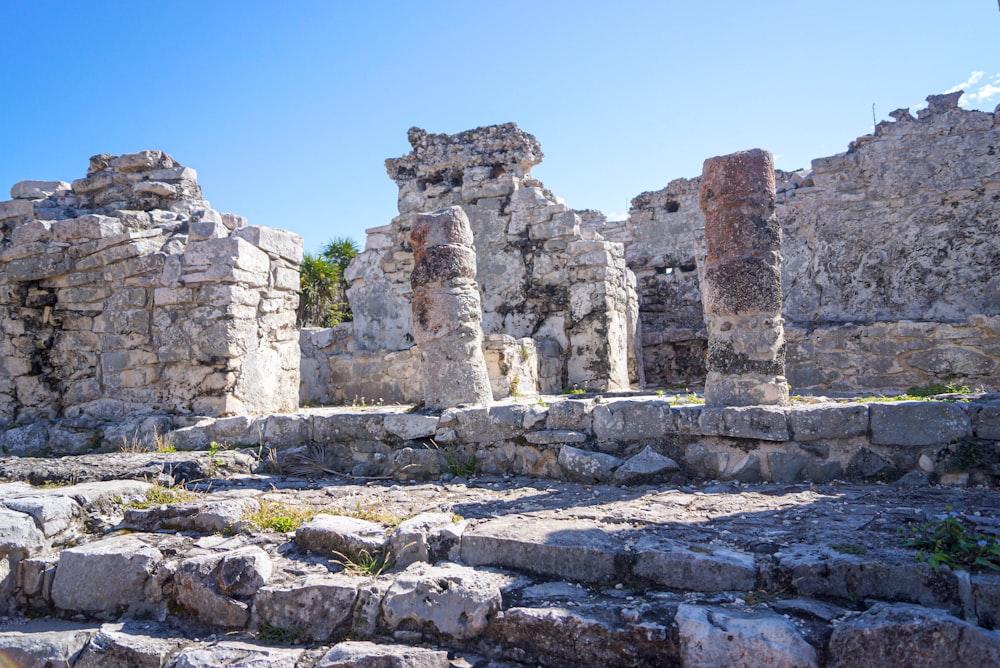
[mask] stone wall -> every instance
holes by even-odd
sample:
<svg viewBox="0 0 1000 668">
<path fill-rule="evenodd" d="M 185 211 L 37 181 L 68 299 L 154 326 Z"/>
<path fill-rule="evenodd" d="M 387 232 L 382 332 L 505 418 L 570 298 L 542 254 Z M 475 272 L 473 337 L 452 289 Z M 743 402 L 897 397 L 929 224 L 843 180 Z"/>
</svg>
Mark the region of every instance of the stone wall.
<svg viewBox="0 0 1000 668">
<path fill-rule="evenodd" d="M 348 295 L 354 315 L 355 345 L 358 351 L 401 351 L 413 346 L 409 278 L 414 260 L 406 238 L 417 214 L 457 205 L 467 214 L 473 231 L 482 304 L 484 333 L 534 338 L 539 358 L 539 380 L 544 391 L 556 391 L 573 386 L 614 389 L 629 386 L 629 353 L 635 359 L 634 324 L 629 321 L 635 302 L 621 244 L 605 241 L 588 228 L 581 229 L 581 216 L 544 188 L 528 171 L 543 157 L 537 141 L 511 123 L 452 135 L 434 135 L 415 128 L 408 133 L 413 152 L 386 162 L 388 172 L 399 187 L 399 216 L 389 225 L 369 230 L 365 250 L 353 261 L 346 274 L 351 284 Z"/>
<path fill-rule="evenodd" d="M 894 122 L 878 123 L 875 134 L 857 139 L 845 154 L 813 160 L 811 172 L 777 172 L 778 215 L 782 228 L 784 314 L 787 321 L 810 334 L 810 341 L 789 336 L 788 373 L 794 390 L 853 390 L 876 386 L 889 390 L 944 379 L 996 387 L 1000 381 L 995 327 L 972 324 L 969 317 L 1000 315 L 1000 243 L 1000 115 L 959 109 L 956 94 L 929 97 L 930 107 L 913 118 L 906 109 L 893 112 Z M 634 199 L 625 225 L 595 226 L 603 235 L 625 244 L 628 264 L 638 277 L 646 377 L 650 384 L 686 383 L 704 377 L 701 354 L 705 338 L 697 268 L 704 251 L 704 219 L 697 207 L 698 179 L 678 179 L 660 191 L 642 194 Z M 835 341 L 846 326 L 854 326 L 852 337 L 879 337 L 846 346 L 856 352 L 872 351 L 870 360 L 845 363 L 842 355 L 813 355 L 844 348 Z M 910 321 L 944 323 L 966 333 L 932 342 L 915 338 Z M 910 351 L 926 350 L 932 361 L 891 362 L 885 357 L 889 348 Z M 921 331 L 933 335 L 937 330 L 930 325 Z"/>
<path fill-rule="evenodd" d="M 73 182 L 22 182 L 12 187 L 12 201 L 0 202 L 0 425 L 55 419 L 81 430 L 153 413 L 220 415 L 291 410 L 298 406 L 299 348 L 295 320 L 302 239 L 282 230 L 247 225 L 243 217 L 215 212 L 201 195 L 195 172 L 157 150 L 119 156 L 93 156 L 86 177 Z"/>
</svg>

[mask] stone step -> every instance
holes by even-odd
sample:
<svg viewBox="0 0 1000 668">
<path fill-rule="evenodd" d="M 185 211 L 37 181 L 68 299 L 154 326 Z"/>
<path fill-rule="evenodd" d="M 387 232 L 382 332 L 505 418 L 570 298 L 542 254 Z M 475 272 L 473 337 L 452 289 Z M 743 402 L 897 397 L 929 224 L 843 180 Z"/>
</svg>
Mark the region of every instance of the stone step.
<svg viewBox="0 0 1000 668">
<path fill-rule="evenodd" d="M 96 624 L 138 617 L 153 630 L 168 622 L 182 627 L 181 644 L 150 633 L 175 666 L 232 665 L 263 652 L 259 665 L 317 666 L 330 647 L 352 637 L 390 645 L 437 646 L 452 653 L 448 664 L 428 654 L 427 665 L 464 665 L 460 661 L 508 662 L 513 665 L 647 666 L 670 665 L 727 665 L 720 657 L 767 657 L 764 665 L 855 665 L 839 647 L 875 657 L 881 649 L 864 634 L 881 632 L 902 657 L 923 652 L 898 638 L 946 638 L 936 657 L 962 666 L 966 644 L 986 666 L 1000 639 L 993 630 L 1000 615 L 1000 575 L 933 568 L 900 543 L 899 529 L 930 521 L 950 507 L 977 531 L 997 534 L 996 491 L 849 485 L 826 486 L 713 484 L 679 489 L 627 488 L 493 478 L 450 484 L 400 484 L 237 478 L 228 486 L 175 503 L 154 495 L 154 485 L 136 481 L 111 481 L 47 488 L 18 483 L 0 484 L 0 552 L 8 571 L 2 580 L 4 613 L 89 622 L 85 641 L 103 643 Z M 324 510 L 295 531 L 261 531 L 248 522 L 248 512 L 293 506 Z M 58 645 L 47 630 L 23 642 L 44 649 L 83 641 L 77 628 Z M 393 558 L 378 575 L 364 573 L 363 563 L 380 555 Z M 23 647 L 17 629 L 3 629 L 0 650 Z M 162 500 L 143 508 L 129 503 L 146 496 Z"/>
</svg>

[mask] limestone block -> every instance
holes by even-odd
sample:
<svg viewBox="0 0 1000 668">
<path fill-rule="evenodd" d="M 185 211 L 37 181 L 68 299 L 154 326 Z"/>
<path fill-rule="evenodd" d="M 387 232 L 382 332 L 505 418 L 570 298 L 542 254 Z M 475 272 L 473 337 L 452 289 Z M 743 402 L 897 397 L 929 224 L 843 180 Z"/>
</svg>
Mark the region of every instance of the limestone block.
<svg viewBox="0 0 1000 668">
<path fill-rule="evenodd" d="M 242 228 L 234 231 L 234 236 L 244 239 L 265 252 L 279 257 L 297 265 L 301 262 L 302 257 L 304 240 L 300 235 L 280 229 L 254 225 Z"/>
<path fill-rule="evenodd" d="M 384 417 L 384 427 L 387 432 L 396 436 L 403 440 L 411 440 L 425 437 L 434 436 L 440 417 L 414 414 L 391 414 Z"/>
<path fill-rule="evenodd" d="M 160 197 L 171 198 L 176 197 L 179 193 L 178 187 L 172 184 L 158 181 L 142 181 L 134 184 L 132 187 L 133 192 L 140 194 L 152 194 Z"/>
<path fill-rule="evenodd" d="M 237 599 L 250 597 L 262 587 L 271 576 L 274 567 L 270 558 L 260 547 L 250 546 L 220 554 L 211 554 L 187 559 L 181 562 L 174 577 L 176 597 L 178 602 L 196 613 L 202 622 L 222 627 L 243 628 L 249 620 L 249 604 Z"/>
<path fill-rule="evenodd" d="M 446 651 L 400 645 L 380 645 L 366 641 L 346 641 L 333 646 L 320 660 L 314 668 L 352 668 L 356 666 L 369 666 L 373 668 L 448 668 L 453 665 Z"/>
<path fill-rule="evenodd" d="M 692 668 L 713 668 L 760 665 L 778 668 L 817 668 L 819 664 L 815 650 L 802 636 L 791 621 L 780 615 L 764 610 L 747 610 L 680 604 L 675 619 L 678 629 L 682 665 Z"/>
<path fill-rule="evenodd" d="M 1000 441 L 1000 402 L 990 402 L 972 408 L 972 414 L 974 433 L 978 438 L 990 440 Z"/>
<path fill-rule="evenodd" d="M 159 668 L 164 665 L 168 658 L 191 641 L 179 638 L 163 638 L 145 634 L 142 625 L 134 622 L 103 624 L 100 629 L 91 639 L 74 664 L 74 668 Z"/>
<path fill-rule="evenodd" d="M 834 668 L 883 666 L 889 663 L 918 666 L 985 666 L 1000 664 L 1000 638 L 996 633 L 985 630 L 951 615 L 944 611 L 901 603 L 883 603 L 879 602 L 863 613 L 836 624 L 830 640 L 830 666 Z"/>
<path fill-rule="evenodd" d="M 626 460 L 614 473 L 614 484 L 619 485 L 628 485 L 647 484 L 663 478 L 666 475 L 678 470 L 679 466 L 674 460 L 657 452 L 647 445 L 642 451 Z"/>
<path fill-rule="evenodd" d="M 49 198 L 59 193 L 64 193 L 72 188 L 69 183 L 61 181 L 21 181 L 13 185 L 10 192 L 12 199 L 44 199 Z"/>
<path fill-rule="evenodd" d="M 311 641 L 322 643 L 338 640 L 351 630 L 352 611 L 358 596 L 358 589 L 366 581 L 362 578 L 339 573 L 327 575 L 310 575 L 290 583 L 262 587 L 254 596 L 253 617 L 257 623 L 263 622 L 274 628 L 298 634 Z"/>
<path fill-rule="evenodd" d="M 15 627 L 10 630 L 0 631 L 0 647 L 6 664 L 19 668 L 32 668 L 48 666 L 72 666 L 80 665 L 74 662 L 98 628 L 92 624 L 65 625 L 62 629 L 59 624 L 55 630 L 39 630 L 30 626 L 23 628 Z"/>
<path fill-rule="evenodd" d="M 565 472 L 568 478 L 588 483 L 597 482 L 610 482 L 614 475 L 614 471 L 624 463 L 622 459 L 609 454 L 582 450 L 569 445 L 564 445 L 559 449 L 558 462 Z"/>
<path fill-rule="evenodd" d="M 587 432 L 591 431 L 593 423 L 593 410 L 595 406 L 593 399 L 565 399 L 557 401 L 553 401 L 547 410 L 546 427 L 555 430 L 566 429 Z"/>
<path fill-rule="evenodd" d="M 700 411 L 699 422 L 702 433 L 706 435 L 717 435 L 740 438 L 780 441 L 790 440 L 787 409 L 765 406 L 747 406 L 749 407 L 705 408 Z"/>
<path fill-rule="evenodd" d="M 216 668 L 220 666 L 243 666 L 257 668 L 296 668 L 300 665 L 299 660 L 303 653 L 303 649 L 271 648 L 249 643 L 224 641 L 207 646 L 197 645 L 183 649 L 174 656 L 170 665 L 174 668 Z"/>
<path fill-rule="evenodd" d="M 806 406 L 796 407 L 788 413 L 789 426 L 791 438 L 805 442 L 861 436 L 866 435 L 868 428 L 868 405 L 832 405 Z"/>
<path fill-rule="evenodd" d="M 37 527 L 32 517 L 26 513 L 0 507 L 0 553 L 5 555 L 15 551 L 25 554 L 32 553 L 45 545 L 45 536 Z"/>
<path fill-rule="evenodd" d="M 31 516 L 44 535 L 46 539 L 52 539 L 62 534 L 71 533 L 82 525 L 82 510 L 79 504 L 70 497 L 59 494 L 49 494 L 44 493 L 14 498 L 5 498 L 2 503 L 11 510 L 27 514 Z"/>
<path fill-rule="evenodd" d="M 639 538 L 633 548 L 637 556 L 632 570 L 637 576 L 648 579 L 665 587 L 687 591 L 707 592 L 720 591 L 748 591 L 755 587 L 757 572 L 753 555 L 713 545 L 705 546 L 693 545 L 652 535 Z"/>
<path fill-rule="evenodd" d="M 906 401 L 908 402 L 874 403 L 869 405 L 871 424 L 872 443 L 879 445 L 925 446 L 930 445 L 947 444 L 971 435 L 972 429 L 970 417 L 964 405 L 955 403 Z"/>
<path fill-rule="evenodd" d="M 528 524 L 518 516 L 506 516 L 501 518 L 487 520 L 469 528 L 462 534 L 461 549 L 461 561 L 470 566 L 494 566 L 519 570 L 581 582 L 618 582 L 622 574 L 616 562 L 616 555 L 624 555 L 624 546 L 596 523 L 583 520 L 534 520 Z"/>
<path fill-rule="evenodd" d="M 394 630 L 405 622 L 430 626 L 438 632 L 459 640 L 474 638 L 484 631 L 490 619 L 501 608 L 501 593 L 497 584 L 486 574 L 467 567 L 446 562 L 436 567 L 417 561 L 399 575 L 387 591 L 382 603 L 382 613 L 388 627 Z"/>
<path fill-rule="evenodd" d="M 140 609 L 146 604 L 146 590 L 159 563 L 163 560 L 163 556 L 158 549 L 148 545 L 135 536 L 126 535 L 107 538 L 80 546 L 66 549 L 61 552 L 52 587 L 52 602 L 57 608 L 68 611 L 79 611 L 96 613 L 117 611 L 123 609 Z"/>
<path fill-rule="evenodd" d="M 594 435 L 601 441 L 634 441 L 663 439 L 672 429 L 674 421 L 669 402 L 663 400 L 649 401 L 615 400 L 593 407 L 593 425 Z"/>
<path fill-rule="evenodd" d="M 16 218 L 28 219 L 33 218 L 35 209 L 33 203 L 24 199 L 15 199 L 13 200 L 0 202 L 0 222 Z"/>
<path fill-rule="evenodd" d="M 406 520 L 396 527 L 389 539 L 395 565 L 403 568 L 416 561 L 429 562 L 430 554 L 429 538 L 433 530 L 452 525 L 455 519 L 449 513 L 431 512 L 424 512 Z"/>
<path fill-rule="evenodd" d="M 365 551 L 370 555 L 382 550 L 387 542 L 385 528 L 376 523 L 355 518 L 325 514 L 318 514 L 310 521 L 299 528 L 296 532 L 294 541 L 298 549 L 336 556 L 341 555 L 352 558 Z"/>
<path fill-rule="evenodd" d="M 405 480 L 427 480 L 437 478 L 442 472 L 442 460 L 437 451 L 423 448 L 411 448 L 407 447 L 394 450 L 390 453 L 387 464 L 390 472 L 396 479 Z"/>
</svg>

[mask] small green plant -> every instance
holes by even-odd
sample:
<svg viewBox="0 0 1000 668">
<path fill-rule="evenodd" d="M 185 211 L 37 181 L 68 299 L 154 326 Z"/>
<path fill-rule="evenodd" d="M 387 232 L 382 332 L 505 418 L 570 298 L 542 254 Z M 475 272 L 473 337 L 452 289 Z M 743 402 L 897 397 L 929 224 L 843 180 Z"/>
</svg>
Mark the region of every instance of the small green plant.
<svg viewBox="0 0 1000 668">
<path fill-rule="evenodd" d="M 131 436 L 123 435 L 121 438 L 121 443 L 119 447 L 119 452 L 130 453 L 139 453 L 156 452 L 161 453 L 178 451 L 168 435 L 163 435 L 154 429 L 151 443 L 147 442 L 145 438 L 140 436 L 137 429 Z M 96 439 L 98 445 L 100 441 L 100 435 L 92 437 L 92 441 Z"/>
<path fill-rule="evenodd" d="M 510 381 L 510 395 L 515 398 L 520 397 L 519 389 L 520 379 L 518 375 L 514 375 Z"/>
<path fill-rule="evenodd" d="M 682 395 L 678 394 L 668 402 L 671 406 L 700 405 L 705 403 L 704 398 L 690 391 L 686 391 L 686 393 Z"/>
<path fill-rule="evenodd" d="M 353 575 L 376 577 L 393 566 L 393 560 L 391 554 L 387 552 L 361 550 L 357 555 L 350 557 L 338 552 L 333 552 L 338 558 L 334 560 L 343 566 L 346 573 Z"/>
<path fill-rule="evenodd" d="M 397 526 L 407 518 L 400 515 L 387 508 L 383 502 L 367 502 L 363 504 L 357 501 L 353 509 L 335 508 L 328 511 L 332 514 L 336 514 L 374 522 L 393 527 Z"/>
<path fill-rule="evenodd" d="M 659 389 L 655 391 L 655 394 L 658 396 L 663 396 L 666 394 L 665 390 L 661 389 Z"/>
<path fill-rule="evenodd" d="M 708 554 L 714 554 L 714 549 L 708 546 L 695 545 L 691 545 L 687 548 L 692 552 Z"/>
<path fill-rule="evenodd" d="M 917 549 L 916 556 L 918 560 L 931 564 L 935 569 L 943 565 L 955 570 L 1000 570 L 1000 538 L 976 532 L 960 514 L 947 508 L 945 513 L 937 516 L 929 522 L 919 525 L 910 525 L 900 530 L 903 546 Z"/>
<path fill-rule="evenodd" d="M 196 493 L 180 487 L 166 487 L 155 482 L 147 493 L 144 500 L 132 501 L 129 505 L 134 508 L 143 509 L 160 505 L 167 505 L 187 502 L 192 501 L 199 497 Z"/>
<path fill-rule="evenodd" d="M 460 459 L 452 450 L 446 450 L 445 454 L 446 464 L 446 472 L 456 477 L 470 477 L 475 475 L 478 461 L 474 453 L 469 459 Z"/>
<path fill-rule="evenodd" d="M 925 385 L 911 387 L 906 390 L 906 395 L 913 397 L 929 397 L 944 394 L 970 394 L 972 390 L 967 386 L 960 386 L 953 383 L 942 384 L 938 383 L 930 383 Z"/>
<path fill-rule="evenodd" d="M 270 530 L 281 533 L 293 531 L 314 517 L 317 511 L 295 507 L 272 501 L 266 501 L 261 503 L 258 510 L 246 513 L 243 518 L 259 530 Z"/>
<path fill-rule="evenodd" d="M 574 384 L 573 388 L 564 389 L 561 394 L 566 395 L 581 395 L 586 393 L 585 389 L 581 388 L 576 384 Z"/>
<path fill-rule="evenodd" d="M 523 363 L 528 361 L 531 357 L 531 352 L 526 345 L 520 345 L 518 348 L 518 354 L 520 359 Z"/>
<path fill-rule="evenodd" d="M 546 408 L 550 405 L 546 402 L 545 402 L 543 398 L 539 396 L 537 399 L 537 404 L 541 407 Z"/>
<path fill-rule="evenodd" d="M 299 644 L 306 638 L 303 630 L 297 627 L 289 629 L 283 629 L 275 626 L 263 619 L 259 625 L 254 637 L 258 641 L 267 645 L 286 645 Z"/>
<path fill-rule="evenodd" d="M 831 548 L 836 551 L 843 554 L 858 555 L 858 556 L 867 554 L 867 550 L 864 546 L 854 543 L 844 542 L 846 543 L 841 543 L 831 544 Z"/>
<path fill-rule="evenodd" d="M 994 447 L 985 442 L 969 439 L 962 439 L 950 447 L 950 453 L 947 460 L 947 470 L 952 471 L 963 471 L 983 466 L 989 463 Z"/>
</svg>

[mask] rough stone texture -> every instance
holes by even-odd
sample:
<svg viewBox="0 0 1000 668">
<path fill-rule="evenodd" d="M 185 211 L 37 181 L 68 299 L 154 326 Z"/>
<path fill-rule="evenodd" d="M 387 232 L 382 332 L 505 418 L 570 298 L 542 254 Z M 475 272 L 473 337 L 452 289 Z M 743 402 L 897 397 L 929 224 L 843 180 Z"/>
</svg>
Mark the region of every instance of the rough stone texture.
<svg viewBox="0 0 1000 668">
<path fill-rule="evenodd" d="M 129 609 L 142 610 L 147 600 L 146 588 L 155 570 L 163 558 L 162 553 L 136 537 L 126 535 L 111 537 L 78 547 L 69 548 L 61 552 L 52 587 L 52 601 L 55 606 L 65 611 L 109 612 L 113 613 Z"/>
<path fill-rule="evenodd" d="M 420 647 L 381 645 L 366 641 L 348 641 L 337 645 L 324 655 L 314 668 L 389 668 L 450 668 L 453 664 L 449 661 L 447 652 Z"/>
<path fill-rule="evenodd" d="M 605 453 L 587 451 L 565 444 L 559 451 L 558 462 L 570 479 L 585 482 L 608 482 L 612 480 L 615 470 L 624 463 L 622 459 Z"/>
<path fill-rule="evenodd" d="M 243 628 L 249 620 L 249 606 L 247 602 L 271 577 L 273 570 L 272 559 L 259 547 L 251 546 L 221 554 L 211 554 L 187 559 L 181 562 L 175 577 L 176 598 L 179 603 L 195 613 L 202 622 L 223 627 Z"/>
<path fill-rule="evenodd" d="M 702 290 L 708 333 L 707 370 L 705 401 L 708 406 L 783 405 L 788 403 L 788 389 L 784 375 L 785 349 L 781 305 L 781 229 L 774 212 L 774 168 L 770 152 L 755 149 L 705 160 L 701 183 L 700 205 L 705 215 L 706 252 Z"/>
<path fill-rule="evenodd" d="M 971 435 L 972 431 L 969 414 L 956 404 L 913 401 L 909 402 L 877 403 L 870 404 L 872 441 L 875 444 L 888 445 L 921 446 L 943 443 L 949 443 Z"/>
<path fill-rule="evenodd" d="M 485 337 L 483 349 L 494 400 L 510 397 L 529 397 L 539 394 L 539 360 L 534 340 L 527 337 L 518 339 L 504 334 L 492 334 Z"/>
<path fill-rule="evenodd" d="M 754 589 L 756 581 L 756 568 L 753 555 L 714 546 L 692 545 L 656 537 L 645 537 L 636 542 L 633 548 L 636 554 L 633 571 L 636 575 L 670 588 L 703 591 L 749 591 Z"/>
<path fill-rule="evenodd" d="M 438 632 L 456 639 L 467 639 L 475 637 L 485 631 L 489 618 L 501 608 L 501 593 L 499 587 L 488 575 L 467 567 L 445 562 L 436 566 L 418 562 L 410 565 L 390 586 L 382 602 L 382 613 L 389 628 L 395 630 L 408 621 L 419 625 L 432 625 Z"/>
<path fill-rule="evenodd" d="M 437 512 L 427 512 L 408 519 L 399 524 L 390 537 L 390 544 L 395 564 L 400 567 L 405 567 L 416 561 L 431 562 L 432 544 L 432 534 L 436 530 L 453 525 L 455 521 L 451 514 Z"/>
<path fill-rule="evenodd" d="M 923 668 L 946 666 L 960 666 L 977 667 L 1000 664 L 1000 635 L 977 627 L 941 611 L 904 604 L 876 603 L 871 609 L 836 626 L 830 639 L 831 668 L 872 668 L 894 664 Z"/>
<path fill-rule="evenodd" d="M 81 665 L 75 662 L 96 629 L 92 626 L 74 625 L 69 629 L 35 631 L 31 629 L 12 631 L 0 631 L 0 665 L 16 668 L 43 668 Z"/>
<path fill-rule="evenodd" d="M 352 558 L 365 551 L 370 555 L 381 550 L 386 542 L 385 528 L 376 523 L 365 520 L 337 515 L 318 514 L 310 521 L 299 528 L 295 534 L 295 545 L 302 550 Z"/>
<path fill-rule="evenodd" d="M 808 644 L 790 621 L 779 615 L 766 611 L 751 610 L 743 611 L 730 609 L 701 607 L 683 604 L 678 607 L 676 621 L 678 626 L 681 661 L 684 668 L 735 668 L 745 666 L 765 666 L 777 668 L 815 668 L 819 665 L 814 648 Z"/>
<path fill-rule="evenodd" d="M 351 284 L 348 295 L 354 314 L 354 345 L 361 352 L 408 350 L 413 344 L 409 276 L 413 268 L 413 254 L 407 239 L 417 213 L 458 205 L 466 212 L 473 233 L 485 333 L 534 338 L 541 389 L 550 392 L 572 387 L 619 389 L 628 387 L 630 363 L 636 372 L 637 305 L 633 278 L 625 265 L 622 247 L 581 228 L 582 217 L 549 192 L 528 171 L 543 158 L 537 140 L 511 123 L 452 135 L 429 134 L 415 127 L 408 132 L 413 151 L 404 157 L 387 161 L 387 170 L 399 187 L 399 215 L 390 225 L 369 230 L 366 246 L 345 273 Z"/>
<path fill-rule="evenodd" d="M 298 405 L 299 355 L 295 319 L 302 238 L 284 231 L 249 226 L 239 217 L 217 213 L 202 199 L 195 173 L 158 150 L 118 156 L 94 156 L 87 177 L 74 182 L 70 188 L 18 183 L 11 192 L 18 199 L 0 204 L 0 353 L 0 423 L 7 425 L 50 419 L 73 420 L 73 428 L 86 431 L 75 445 L 85 449 L 91 432 L 110 420 L 118 421 L 152 411 L 208 415 L 293 409 Z"/>
<path fill-rule="evenodd" d="M 879 122 L 874 134 L 853 141 L 846 153 L 814 160 L 810 169 L 776 174 L 777 215 L 782 229 L 782 282 L 787 352 L 786 375 L 794 390 L 808 392 L 902 391 L 908 387 L 948 379 L 973 386 L 1000 384 L 1000 279 L 994 273 L 1000 257 L 996 243 L 1000 174 L 995 156 L 1000 130 L 996 114 L 960 109 L 954 95 L 930 96 L 931 106 L 915 118 L 905 109 L 893 113 L 894 122 Z M 705 219 L 697 205 L 701 178 L 673 180 L 661 190 L 636 196 L 626 222 L 594 226 L 601 235 L 625 245 L 627 262 L 638 278 L 646 376 L 650 384 L 700 382 L 705 376 L 703 357 L 706 343 L 697 265 L 705 252 Z"/>
<path fill-rule="evenodd" d="M 222 666 L 262 668 L 297 668 L 303 649 L 270 648 L 255 644 L 239 642 L 219 642 L 205 647 L 196 647 L 186 648 L 175 655 L 171 668 L 216 668 Z"/>
<path fill-rule="evenodd" d="M 432 408 L 446 408 L 464 404 L 487 404 L 493 399 L 483 351 L 482 311 L 476 276 L 476 255 L 468 219 L 460 207 L 456 206 L 430 213 L 418 215 L 412 227 L 408 240 L 413 250 L 414 266 L 411 274 L 413 333 L 415 343 L 420 347 L 425 405 Z"/>
<path fill-rule="evenodd" d="M 350 630 L 353 609 L 358 597 L 358 589 L 365 581 L 361 578 L 340 574 L 307 576 L 289 583 L 262 587 L 254 596 L 253 616 L 257 624 L 263 622 L 274 628 L 291 633 L 297 633 L 314 642 L 327 642 L 341 638 Z"/>
</svg>

